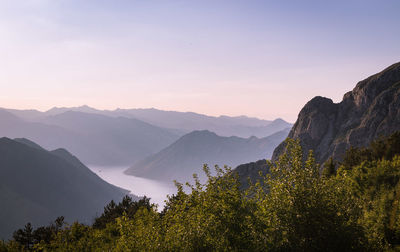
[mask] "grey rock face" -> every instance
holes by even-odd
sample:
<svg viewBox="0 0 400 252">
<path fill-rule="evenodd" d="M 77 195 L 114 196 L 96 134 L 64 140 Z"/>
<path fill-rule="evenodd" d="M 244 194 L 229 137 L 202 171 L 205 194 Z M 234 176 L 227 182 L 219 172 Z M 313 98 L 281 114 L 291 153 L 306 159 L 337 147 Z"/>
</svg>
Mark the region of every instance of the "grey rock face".
<svg viewBox="0 0 400 252">
<path fill-rule="evenodd" d="M 321 164 L 327 160 L 331 156 L 337 160 L 341 159 L 346 149 L 352 146 L 365 146 L 374 139 L 382 135 L 388 135 L 396 131 L 400 130 L 400 63 L 396 63 L 381 72 L 370 77 L 358 83 L 354 89 L 344 95 L 342 102 L 336 104 L 330 99 L 322 97 L 316 97 L 309 101 L 300 112 L 297 120 L 290 132 L 288 137 L 299 140 L 305 152 L 313 149 L 317 161 Z M 282 143 L 275 149 L 272 160 L 276 160 L 284 151 L 286 144 Z"/>
<path fill-rule="evenodd" d="M 258 181 L 262 181 L 264 175 L 265 176 L 268 172 L 269 174 L 269 166 L 268 161 L 264 159 L 254 162 L 238 165 L 234 170 L 238 175 L 239 181 L 242 189 L 247 189 L 249 186 L 248 180 L 250 179 L 251 183 L 255 183 Z"/>
</svg>

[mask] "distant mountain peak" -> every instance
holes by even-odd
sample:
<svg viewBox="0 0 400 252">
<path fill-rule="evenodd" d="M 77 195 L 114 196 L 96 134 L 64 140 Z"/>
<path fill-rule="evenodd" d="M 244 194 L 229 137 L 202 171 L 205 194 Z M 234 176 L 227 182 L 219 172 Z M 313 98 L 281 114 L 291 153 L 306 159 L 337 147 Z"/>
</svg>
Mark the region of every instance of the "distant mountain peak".
<svg viewBox="0 0 400 252">
<path fill-rule="evenodd" d="M 51 115 L 59 114 L 64 112 L 71 111 L 85 112 L 92 113 L 101 113 L 101 110 L 96 109 L 88 106 L 89 105 L 80 105 L 82 106 L 74 107 L 54 107 L 45 112 L 46 114 Z"/>
<path fill-rule="evenodd" d="M 133 165 L 126 173 L 147 178 L 171 181 L 177 179 L 184 182 L 190 180 L 193 173 L 197 173 L 200 176 L 204 175 L 202 171 L 203 164 L 207 164 L 211 167 L 217 164 L 221 167 L 225 165 L 233 167 L 242 163 L 270 157 L 274 148 L 287 136 L 288 131 L 286 130 L 276 133 L 268 137 L 262 138 L 253 137 L 247 138 L 242 138 L 234 136 L 228 137 L 220 136 L 208 130 L 196 130 L 185 135 L 169 146 L 157 153 Z"/>
<path fill-rule="evenodd" d="M 286 125 L 291 127 L 292 125 L 292 124 L 288 122 L 281 118 L 277 118 L 273 120 L 273 122 L 272 120 L 270 124 L 277 124 Z"/>
<path fill-rule="evenodd" d="M 217 134 L 211 131 L 207 130 L 196 130 L 194 131 L 193 131 L 187 134 L 187 136 L 208 136 L 206 135 L 211 136 L 218 136 Z"/>
</svg>

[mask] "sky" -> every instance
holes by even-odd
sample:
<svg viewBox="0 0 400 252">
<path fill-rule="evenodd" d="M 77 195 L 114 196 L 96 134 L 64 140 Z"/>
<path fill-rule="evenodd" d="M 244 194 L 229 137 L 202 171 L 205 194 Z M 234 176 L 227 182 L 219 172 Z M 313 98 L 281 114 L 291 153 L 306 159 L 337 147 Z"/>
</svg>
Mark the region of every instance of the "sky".
<svg viewBox="0 0 400 252">
<path fill-rule="evenodd" d="M 151 108 L 181 111 L 190 111 L 212 115 L 245 115 L 267 119 L 282 118 L 291 122 L 295 121 L 300 110 L 308 100 L 318 95 L 330 98 L 339 103 L 345 92 L 352 90 L 357 82 L 400 60 L 400 0 L 370 0 L 303 1 L 215 0 L 0 0 L 0 107 L 45 110 L 55 107 L 88 105 L 100 109 L 131 108 Z"/>
</svg>

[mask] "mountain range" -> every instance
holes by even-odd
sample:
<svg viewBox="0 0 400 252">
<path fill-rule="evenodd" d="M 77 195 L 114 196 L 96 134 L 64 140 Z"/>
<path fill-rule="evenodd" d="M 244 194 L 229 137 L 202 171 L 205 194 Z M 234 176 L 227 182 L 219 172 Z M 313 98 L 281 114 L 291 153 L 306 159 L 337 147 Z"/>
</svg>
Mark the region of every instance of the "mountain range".
<svg viewBox="0 0 400 252">
<path fill-rule="evenodd" d="M 64 216 L 68 222 L 78 220 L 89 224 L 97 215 L 101 214 L 104 206 L 112 200 L 120 201 L 127 191 L 109 184 L 102 180 L 65 149 L 59 149 L 49 152 L 37 144 L 27 139 L 11 139 L 3 137 L 0 141 L 0 201 L 3 205 L 0 209 L 0 238 L 7 238 L 18 228 L 22 227 L 29 221 L 35 226 L 46 225 L 59 216 Z"/>
<path fill-rule="evenodd" d="M 18 117 L 28 121 L 40 122 L 44 118 L 62 114 L 71 111 L 115 117 L 134 118 L 158 127 L 176 130 L 176 133 L 182 135 L 197 130 L 208 130 L 222 136 L 237 136 L 247 138 L 252 136 L 261 137 L 265 137 L 293 125 L 279 118 L 271 121 L 244 116 L 238 116 L 234 117 L 224 116 L 215 117 L 191 112 L 183 112 L 159 110 L 154 108 L 146 109 L 127 109 L 105 110 L 99 110 L 85 105 L 78 107 L 55 107 L 47 111 L 43 112 L 35 110 L 27 110 L 5 109 Z"/>
<path fill-rule="evenodd" d="M 290 130 L 286 129 L 264 138 L 250 137 L 251 138 L 229 137 L 223 137 L 209 131 L 195 131 L 184 136 L 166 148 L 155 154 L 137 163 L 126 171 L 125 173 L 136 176 L 159 180 L 170 181 L 175 179 L 184 182 L 189 181 L 193 173 L 197 173 L 202 178 L 204 174 L 202 168 L 204 164 L 208 164 L 212 170 L 214 165 L 234 167 L 242 163 L 263 158 L 270 158 L 274 149 L 281 141 L 285 139 Z"/>
<path fill-rule="evenodd" d="M 234 117 L 224 116 L 214 117 L 191 112 L 164 111 L 155 109 L 118 109 L 114 112 L 118 114 L 129 117 L 133 117 L 161 127 L 179 129 L 187 133 L 200 130 L 208 130 L 222 136 L 236 136 L 246 138 L 253 136 L 260 137 L 265 137 L 292 126 L 293 125 L 279 118 L 272 121 L 266 120 L 262 120 L 245 116 L 240 116 Z"/>
<path fill-rule="evenodd" d="M 288 135 L 288 124 L 282 120 L 268 121 L 245 117 L 210 117 L 198 114 L 162 111 L 157 110 L 156 114 L 165 114 L 152 123 L 164 126 L 157 126 L 149 123 L 151 116 L 138 118 L 133 115 L 135 111 L 150 115 L 156 110 L 119 110 L 112 112 L 105 112 L 85 106 L 76 108 L 54 108 L 46 112 L 30 110 L 0 109 L 0 175 L 0 200 L 6 204 L 0 211 L 0 238 L 7 238 L 18 228 L 31 221 L 34 226 L 45 225 L 59 216 L 63 215 L 69 223 L 76 220 L 90 223 L 96 215 L 102 212 L 102 208 L 111 200 L 119 201 L 127 191 L 108 184 L 87 168 L 84 164 L 107 165 L 135 165 L 127 173 L 149 178 L 166 181 L 170 181 L 174 179 L 189 180 L 194 172 L 202 174 L 201 168 L 204 163 L 234 166 L 257 158 L 270 157 L 275 146 Z M 250 134 L 250 130 L 260 130 L 259 134 L 275 133 L 268 137 L 260 138 L 253 136 L 248 138 L 219 136 L 207 130 L 188 132 L 198 123 L 199 128 L 210 126 L 223 131 L 228 135 L 236 130 Z M 170 128 L 179 125 L 183 128 Z M 139 166 L 141 171 L 137 174 Z"/>
<path fill-rule="evenodd" d="M 15 138 L 29 138 L 48 149 L 63 147 L 70 151 L 86 164 L 100 166 L 129 166 L 162 150 L 184 135 L 198 129 L 204 130 L 213 129 L 226 135 L 236 134 L 268 136 L 291 126 L 292 125 L 280 119 L 269 121 L 246 117 L 229 117 L 225 116 L 217 117 L 212 117 L 189 112 L 186 113 L 151 109 L 132 109 L 126 110 L 118 109 L 113 111 L 99 110 L 85 106 L 70 108 L 54 108 L 44 112 L 33 110 L 0 109 L 0 136 Z"/>
<path fill-rule="evenodd" d="M 165 181 L 177 180 L 183 182 L 189 181 L 193 173 L 203 174 L 201 170 L 203 164 L 235 167 L 243 186 L 249 176 L 253 181 L 259 177 L 259 171 L 268 172 L 267 159 L 271 157 L 274 162 L 285 150 L 284 140 L 287 136 L 299 140 L 305 153 L 313 149 L 317 162 L 322 164 L 330 157 L 340 162 L 345 151 L 351 146 L 361 147 L 367 145 L 373 140 L 400 130 L 400 63 L 397 63 L 358 83 L 353 90 L 345 94 L 341 103 L 335 103 L 329 98 L 315 97 L 304 106 L 290 132 L 287 123 L 282 120 L 268 121 L 245 117 L 211 117 L 198 114 L 149 109 L 113 110 L 97 110 L 86 106 L 75 108 L 54 108 L 48 111 L 0 109 L 0 136 L 7 136 L 0 139 L 0 201 L 4 203 L 0 211 L 0 238 L 7 237 L 17 228 L 29 221 L 36 225 L 43 225 L 63 214 L 69 222 L 76 220 L 89 223 L 111 199 L 118 201 L 128 192 L 103 181 L 82 163 L 108 165 L 134 164 L 125 173 L 131 175 Z"/>
<path fill-rule="evenodd" d="M 30 121 L 24 120 L 5 110 L 0 110 L 0 136 L 15 138 L 20 138 L 22 137 L 30 139 L 47 149 L 54 149 L 62 147 L 68 149 L 82 161 L 86 164 L 103 165 L 129 165 L 140 160 L 149 155 L 155 153 L 178 139 L 179 135 L 170 130 L 157 127 L 133 118 L 112 117 L 95 114 L 69 111 L 61 114 L 41 118 L 40 121 Z"/>
</svg>

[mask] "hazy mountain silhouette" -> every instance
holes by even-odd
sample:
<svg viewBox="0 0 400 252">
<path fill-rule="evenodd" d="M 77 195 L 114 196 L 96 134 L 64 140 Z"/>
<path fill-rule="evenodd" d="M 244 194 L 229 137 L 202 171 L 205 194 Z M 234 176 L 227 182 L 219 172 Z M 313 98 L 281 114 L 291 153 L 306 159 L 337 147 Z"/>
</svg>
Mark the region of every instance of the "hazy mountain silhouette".
<svg viewBox="0 0 400 252">
<path fill-rule="evenodd" d="M 137 163 L 127 170 L 126 173 L 131 175 L 166 181 L 170 181 L 177 179 L 184 182 L 191 179 L 193 172 L 203 176 L 202 168 L 203 164 L 207 163 L 212 167 L 216 164 L 222 166 L 227 165 L 233 167 L 242 163 L 263 158 L 270 158 L 275 147 L 288 135 L 289 128 L 262 139 L 255 137 L 248 138 L 230 137 L 223 137 L 209 131 L 194 131 L 184 136 L 168 147 L 144 160 Z"/>
<path fill-rule="evenodd" d="M 95 159 L 85 161 L 93 164 L 95 160 L 99 160 L 101 164 L 126 164 L 135 162 L 157 152 L 170 144 L 180 137 L 173 132 L 167 129 L 160 128 L 136 119 L 120 117 L 112 117 L 96 114 L 69 111 L 58 115 L 47 117 L 41 121 L 47 124 L 59 126 L 78 133 L 82 135 L 86 142 L 92 145 L 96 152 L 90 153 L 98 155 Z"/>
<path fill-rule="evenodd" d="M 273 121 L 265 120 L 244 116 L 231 117 L 227 116 L 222 116 L 216 117 L 190 112 L 165 111 L 152 108 L 150 109 L 127 109 L 105 110 L 99 110 L 86 105 L 78 107 L 55 107 L 45 112 L 41 112 L 34 110 L 13 110 L 9 109 L 8 111 L 26 120 L 35 121 L 40 122 L 44 117 L 61 114 L 70 111 L 98 114 L 113 117 L 118 117 L 135 118 L 159 127 L 171 129 L 178 135 L 183 135 L 196 130 L 208 130 L 216 133 L 222 136 L 237 136 L 247 138 L 252 136 L 265 137 L 292 126 L 293 125 L 281 119 L 277 119 Z"/>
<path fill-rule="evenodd" d="M 90 146 L 86 145 L 84 139 L 78 132 L 74 132 L 61 127 L 35 122 L 30 122 L 23 120 L 7 111 L 0 109 L 0 136 L 3 136 L 11 138 L 28 138 L 47 149 L 55 149 L 63 146 L 73 150 L 75 155 L 80 149 L 85 150 L 90 149 Z"/>
<path fill-rule="evenodd" d="M 8 238 L 14 230 L 21 227 L 29 221 L 36 225 L 45 225 L 57 217 L 63 215 L 69 222 L 77 220 L 90 223 L 96 215 L 101 213 L 105 205 L 112 199 L 119 200 L 128 192 L 103 181 L 66 150 L 47 151 L 36 144 L 26 139 L 12 140 L 8 138 L 0 138 L 0 201 L 3 205 L 0 209 L 0 238 Z"/>
<path fill-rule="evenodd" d="M 46 113 L 31 109 L 32 110 L 27 110 L 9 109 L 5 109 L 1 109 L 11 113 L 19 118 L 20 118 L 27 121 L 35 121 L 46 116 Z"/>
<path fill-rule="evenodd" d="M 4 110 L 0 110 L 0 135 L 13 138 L 22 137 L 31 139 L 47 149 L 55 149 L 61 147 L 65 147 L 77 156 L 86 164 L 107 165 L 129 165 L 157 152 L 175 141 L 180 137 L 171 130 L 163 129 L 149 124 L 136 119 L 132 119 L 119 117 L 112 117 L 95 114 L 76 112 L 66 112 L 52 116 L 42 117 L 39 122 L 31 122 L 25 121 Z"/>
<path fill-rule="evenodd" d="M 45 112 L 40 112 L 36 110 L 24 110 L 4 109 L 0 110 L 0 136 L 15 138 L 26 138 L 31 139 L 47 149 L 55 149 L 61 147 L 67 148 L 86 164 L 109 166 L 131 165 L 163 149 L 188 132 L 195 130 L 210 130 L 221 136 L 241 136 L 246 138 L 250 136 L 264 137 L 280 131 L 292 125 L 281 119 L 270 121 L 242 116 L 236 117 L 221 116 L 217 117 L 208 116 L 190 112 L 165 111 L 153 109 L 118 109 L 113 111 L 99 110 L 86 106 L 69 108 L 54 108 Z"/>
<path fill-rule="evenodd" d="M 111 115 L 107 113 L 107 111 L 98 110 L 90 107 L 86 105 L 82 105 L 84 106 L 68 108 L 69 107 L 54 107 L 44 113 L 48 116 L 54 115 L 58 115 L 66 112 L 71 111 L 79 112 L 96 114 Z"/>
<path fill-rule="evenodd" d="M 252 136 L 265 137 L 289 127 L 293 126 L 292 125 L 280 119 L 273 121 L 263 120 L 244 116 L 232 117 L 224 116 L 214 117 L 191 112 L 186 112 L 166 111 L 154 109 L 118 109 L 113 112 L 124 116 L 133 117 L 161 127 L 179 129 L 188 133 L 195 130 L 209 130 L 221 136 L 235 136 L 247 138 Z"/>
</svg>

